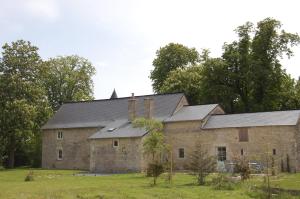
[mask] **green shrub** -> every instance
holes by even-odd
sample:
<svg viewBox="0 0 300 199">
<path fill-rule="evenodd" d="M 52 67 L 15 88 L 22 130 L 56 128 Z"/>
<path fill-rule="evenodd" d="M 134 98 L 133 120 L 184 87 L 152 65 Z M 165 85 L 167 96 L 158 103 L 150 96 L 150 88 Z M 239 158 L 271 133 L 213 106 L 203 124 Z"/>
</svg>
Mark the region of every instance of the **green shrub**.
<svg viewBox="0 0 300 199">
<path fill-rule="evenodd" d="M 232 190 L 234 189 L 234 185 L 235 185 L 230 178 L 225 175 L 226 174 L 218 174 L 217 176 L 212 178 L 211 184 L 213 189 L 218 190 Z"/>
<path fill-rule="evenodd" d="M 148 164 L 146 176 L 149 177 L 157 177 L 164 172 L 164 168 L 162 164 L 156 163 L 158 164 Z"/>
<path fill-rule="evenodd" d="M 33 171 L 30 171 L 26 176 L 24 180 L 24 181 L 28 182 L 26 181 L 34 181 L 34 176 Z"/>
<path fill-rule="evenodd" d="M 250 162 L 245 158 L 235 158 L 236 165 L 235 166 L 235 172 L 240 174 L 241 178 L 242 181 L 246 180 L 250 178 L 250 175 L 251 171 L 248 163 Z"/>
</svg>

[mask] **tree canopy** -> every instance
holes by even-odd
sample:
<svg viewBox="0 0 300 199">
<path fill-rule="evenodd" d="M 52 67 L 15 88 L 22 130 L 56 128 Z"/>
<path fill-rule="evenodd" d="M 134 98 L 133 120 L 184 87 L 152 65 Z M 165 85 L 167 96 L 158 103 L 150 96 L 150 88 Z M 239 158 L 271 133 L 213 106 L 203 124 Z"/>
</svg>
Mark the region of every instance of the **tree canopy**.
<svg viewBox="0 0 300 199">
<path fill-rule="evenodd" d="M 3 46 L 3 50 L 0 68 L 0 103 L 1 115 L 0 120 L 1 132 L 0 136 L 7 141 L 7 154 L 9 157 L 9 167 L 14 167 L 14 158 L 17 147 L 31 141 L 37 131 L 36 130 L 48 117 L 51 111 L 48 108 L 47 98 L 39 78 L 41 72 L 40 68 L 42 61 L 37 51 L 38 47 L 32 46 L 30 42 L 21 40 L 14 42 L 10 45 L 6 44 Z"/>
<path fill-rule="evenodd" d="M 171 43 L 161 48 L 156 52 L 156 57 L 153 61 L 153 64 L 154 68 L 151 72 L 150 77 L 153 82 L 152 86 L 154 91 L 159 93 L 161 92 L 161 88 L 170 71 L 174 70 L 178 68 L 184 68 L 187 66 L 196 64 L 199 60 L 199 54 L 195 48 L 189 48 L 185 46 L 180 44 Z"/>
<path fill-rule="evenodd" d="M 71 56 L 61 56 L 54 58 L 50 58 L 49 60 L 44 62 L 44 67 L 43 80 L 46 90 L 49 101 L 53 110 L 57 110 L 63 103 L 68 101 L 89 100 L 93 99 L 93 84 L 92 77 L 95 73 L 95 68 L 87 59 L 74 55 Z"/>
<path fill-rule="evenodd" d="M 167 78 L 157 88 L 153 79 L 153 87 L 155 91 L 166 92 L 184 92 L 191 104 L 198 104 L 217 103 L 221 104 L 228 113 L 281 110 L 299 108 L 299 101 L 296 96 L 299 96 L 299 83 L 291 78 L 282 67 L 280 60 L 285 55 L 289 58 L 293 53 L 293 47 L 299 44 L 300 40 L 298 34 L 287 32 L 281 28 L 281 23 L 273 18 L 267 18 L 259 22 L 255 27 L 253 23 L 248 22 L 238 27 L 235 31 L 239 40 L 224 44 L 222 56 L 215 58 L 210 57 L 207 50 L 200 55 L 200 63 L 180 68 L 176 68 L 171 70 L 167 67 L 168 74 L 163 75 Z M 167 63 L 160 67 L 168 66 Z M 154 71 L 158 66 L 154 65 Z"/>
<path fill-rule="evenodd" d="M 52 58 L 47 61 L 43 61 L 38 53 L 38 48 L 27 41 L 19 40 L 8 44 L 4 44 L 2 48 L 3 50 L 0 62 L 0 139 L 1 143 L 0 152 L 1 157 L 0 162 L 5 161 L 9 167 L 14 167 L 15 163 L 15 156 L 17 156 L 17 164 L 23 165 L 28 164 L 35 166 L 40 165 L 41 151 L 41 144 L 40 127 L 44 124 L 54 111 L 56 111 L 63 101 L 93 99 L 93 83 L 91 77 L 95 73 L 95 69 L 88 60 L 77 56 L 71 56 Z"/>
</svg>

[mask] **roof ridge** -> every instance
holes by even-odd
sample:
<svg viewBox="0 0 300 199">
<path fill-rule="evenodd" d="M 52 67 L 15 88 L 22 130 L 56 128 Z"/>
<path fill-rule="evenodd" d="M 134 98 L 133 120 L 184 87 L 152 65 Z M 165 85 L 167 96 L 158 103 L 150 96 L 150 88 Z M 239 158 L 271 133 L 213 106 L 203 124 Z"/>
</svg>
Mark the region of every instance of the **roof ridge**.
<svg viewBox="0 0 300 199">
<path fill-rule="evenodd" d="M 291 110 L 287 110 L 273 111 L 259 112 L 244 113 L 239 113 L 227 114 L 213 115 L 214 117 L 217 116 L 223 116 L 238 115 L 252 114 L 265 113 L 270 113 L 283 112 L 287 112 L 300 111 L 300 109 L 293 109 Z"/>
<path fill-rule="evenodd" d="M 128 99 L 132 97 L 130 96 L 126 97 L 121 97 L 112 99 L 106 98 L 108 99 L 100 99 L 94 100 L 78 101 L 69 101 L 62 103 L 65 104 L 80 103 L 98 102 L 99 101 L 112 101 L 124 99 Z M 166 93 L 156 94 L 140 95 L 134 97 L 142 97 L 153 96 L 168 95 L 175 95 L 180 94 L 184 95 L 184 93 L 182 92 L 176 92 L 172 93 Z"/>
<path fill-rule="evenodd" d="M 220 105 L 218 104 L 214 103 L 216 104 L 203 104 L 189 105 L 185 105 L 182 107 L 188 107 L 199 106 L 203 106 L 216 105 Z"/>
</svg>

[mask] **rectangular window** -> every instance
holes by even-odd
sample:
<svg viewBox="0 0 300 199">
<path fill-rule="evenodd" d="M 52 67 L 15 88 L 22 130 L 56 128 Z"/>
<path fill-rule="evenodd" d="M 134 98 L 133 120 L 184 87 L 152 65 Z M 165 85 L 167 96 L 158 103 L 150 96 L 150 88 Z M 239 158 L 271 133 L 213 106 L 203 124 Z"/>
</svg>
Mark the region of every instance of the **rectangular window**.
<svg viewBox="0 0 300 199">
<path fill-rule="evenodd" d="M 245 155 L 244 154 L 244 150 L 242 148 L 241 150 L 241 156 Z"/>
<path fill-rule="evenodd" d="M 248 142 L 248 128 L 240 128 L 239 131 L 239 142 Z"/>
<path fill-rule="evenodd" d="M 57 134 L 57 138 L 58 140 L 62 140 L 63 138 L 63 134 L 60 130 Z"/>
<path fill-rule="evenodd" d="M 218 161 L 225 161 L 226 159 L 226 147 L 218 147 L 217 149 L 217 153 Z"/>
<path fill-rule="evenodd" d="M 273 155 L 276 155 L 276 149 L 273 149 Z"/>
<path fill-rule="evenodd" d="M 184 158 L 185 157 L 184 148 L 179 148 L 179 155 L 178 153 L 179 157 L 178 155 L 179 158 Z"/>
<path fill-rule="evenodd" d="M 113 147 L 118 147 L 119 145 L 119 140 L 113 140 Z"/>
<path fill-rule="evenodd" d="M 62 149 L 59 149 L 58 151 L 57 158 L 58 160 L 62 160 L 63 158 L 63 153 Z"/>
</svg>

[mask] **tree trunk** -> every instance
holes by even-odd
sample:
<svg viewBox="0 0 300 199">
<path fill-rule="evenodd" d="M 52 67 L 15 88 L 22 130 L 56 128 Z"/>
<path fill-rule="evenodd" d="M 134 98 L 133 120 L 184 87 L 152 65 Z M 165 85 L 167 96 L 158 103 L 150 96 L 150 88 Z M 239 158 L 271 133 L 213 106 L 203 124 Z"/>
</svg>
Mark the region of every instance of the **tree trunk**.
<svg viewBox="0 0 300 199">
<path fill-rule="evenodd" d="M 13 138 L 10 139 L 9 148 L 9 152 L 7 153 L 9 153 L 8 168 L 14 168 L 15 158 L 15 139 Z"/>
</svg>

